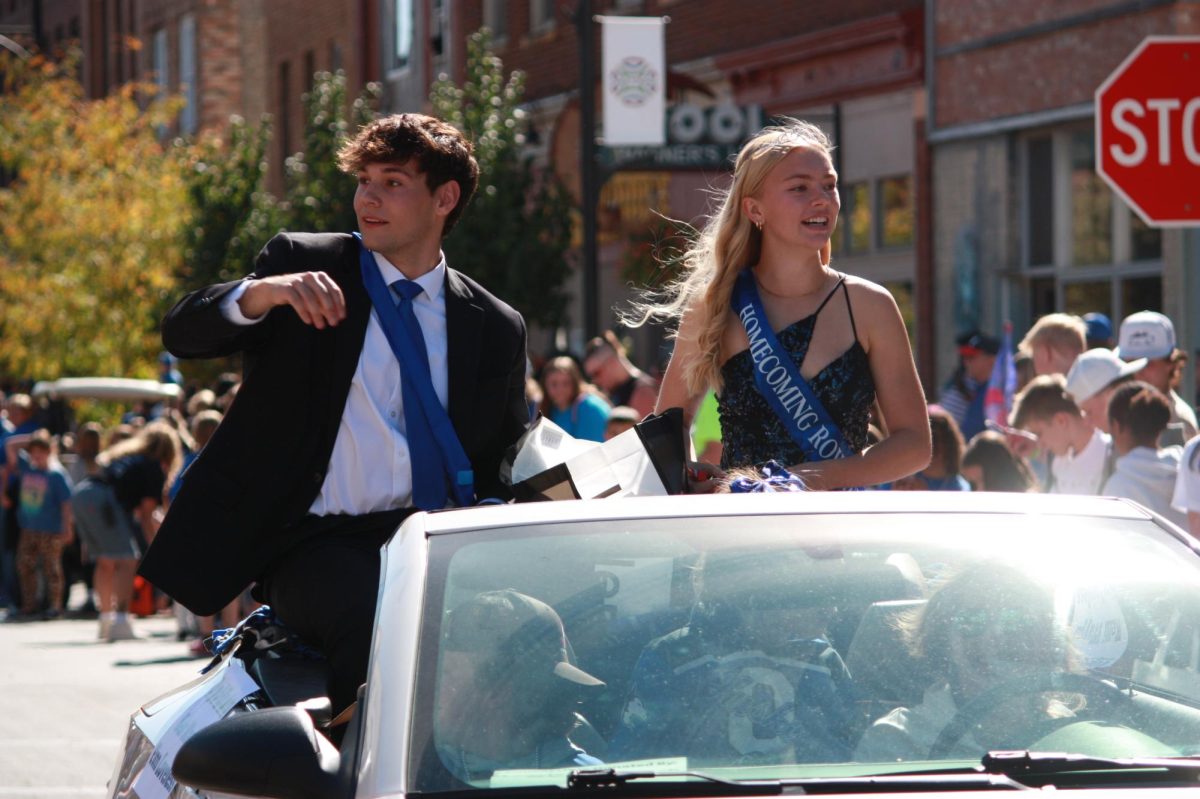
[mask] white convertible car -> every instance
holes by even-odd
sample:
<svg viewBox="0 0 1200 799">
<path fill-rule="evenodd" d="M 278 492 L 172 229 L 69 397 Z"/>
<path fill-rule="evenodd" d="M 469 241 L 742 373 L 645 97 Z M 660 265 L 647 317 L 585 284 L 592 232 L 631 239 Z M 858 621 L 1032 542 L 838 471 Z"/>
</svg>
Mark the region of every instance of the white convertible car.
<svg viewBox="0 0 1200 799">
<path fill-rule="evenodd" d="M 1198 786 L 1200 745 L 1200 554 L 1186 533 L 1122 500 L 1005 494 L 850 493 L 647 498 L 533 503 L 414 515 L 386 544 L 369 677 L 352 718 L 343 728 L 329 727 L 319 660 L 304 660 L 302 646 L 249 626 L 199 680 L 137 711 L 109 790 L 112 796 L 240 795 L 282 797 L 518 796 L 592 794 L 660 796 L 976 791 L 1048 787 L 1136 792 Z"/>
</svg>

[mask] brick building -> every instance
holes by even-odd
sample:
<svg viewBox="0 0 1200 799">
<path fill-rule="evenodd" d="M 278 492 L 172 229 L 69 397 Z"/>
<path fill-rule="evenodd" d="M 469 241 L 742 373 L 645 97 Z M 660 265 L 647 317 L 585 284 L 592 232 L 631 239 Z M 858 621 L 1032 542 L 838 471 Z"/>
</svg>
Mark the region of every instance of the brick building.
<svg viewBox="0 0 1200 799">
<path fill-rule="evenodd" d="M 345 69 L 352 94 L 379 75 L 378 0 L 53 0 L 0 0 L 0 35 L 53 52 L 73 42 L 81 45 L 81 80 L 89 97 L 102 97 L 131 81 L 155 82 L 163 91 L 182 95 L 186 103 L 171 133 L 193 134 L 205 129 L 222 128 L 235 113 L 253 122 L 270 113 L 275 123 L 270 156 L 270 189 L 281 193 L 284 158 L 302 147 L 304 113 L 301 96 L 312 87 L 312 74 L 321 70 Z"/>
<path fill-rule="evenodd" d="M 1146 35 L 1200 34 L 1200 7 L 1187 2 L 1124 2 L 1120 0 L 1063 0 L 1053 3 L 1025 0 L 960 0 L 934 3 L 928 19 L 928 137 L 932 149 L 935 286 L 937 309 L 938 374 L 943 378 L 954 367 L 953 334 L 977 325 L 995 333 L 1009 318 L 1018 337 L 1037 316 L 1053 310 L 1106 312 L 1117 323 L 1130 312 L 1145 309 L 1161 310 L 1174 320 L 1181 345 L 1193 353 L 1200 341 L 1198 283 L 1200 260 L 1194 231 L 1147 228 L 1095 173 L 1093 93 Z"/>
<path fill-rule="evenodd" d="M 746 3 L 727 0 L 593 0 L 593 13 L 670 16 L 665 32 L 669 118 L 683 106 L 709 120 L 716 109 L 741 115 L 744 134 L 752 133 L 772 115 L 800 116 L 822 125 L 838 144 L 837 162 L 855 209 L 843 213 L 854 220 L 837 231 L 839 267 L 887 284 L 904 306 L 914 340 L 932 350 L 932 338 L 921 329 L 920 319 L 933 317 L 916 288 L 932 261 L 917 265 L 923 233 L 914 213 L 924 141 L 913 110 L 919 108 L 924 66 L 921 1 L 850 0 L 835 4 L 770 3 L 770 13 L 746 13 Z M 578 33 L 573 19 L 575 0 L 486 0 L 450 3 L 443 0 L 383 0 L 383 53 L 390 105 L 395 111 L 423 109 L 429 78 L 443 71 L 460 80 L 464 69 L 466 36 L 483 25 L 493 30 L 495 49 L 507 68 L 524 70 L 536 156 L 579 192 Z M 645 235 L 662 216 L 697 221 L 708 211 L 708 189 L 727 180 L 728 160 L 720 159 L 655 167 L 635 162 L 609 172 L 600 197 L 600 323 L 613 324 L 610 309 L 631 297 L 623 264 L 632 238 Z M 647 364 L 660 358 L 661 331 L 643 330 L 634 333 L 638 359 Z M 576 350 L 583 344 L 581 284 L 575 286 L 568 343 Z M 531 339 L 531 353 L 551 349 L 548 331 Z M 417 41 L 416 56 L 405 60 L 395 42 Z M 605 162 L 621 161 L 619 152 Z"/>
</svg>

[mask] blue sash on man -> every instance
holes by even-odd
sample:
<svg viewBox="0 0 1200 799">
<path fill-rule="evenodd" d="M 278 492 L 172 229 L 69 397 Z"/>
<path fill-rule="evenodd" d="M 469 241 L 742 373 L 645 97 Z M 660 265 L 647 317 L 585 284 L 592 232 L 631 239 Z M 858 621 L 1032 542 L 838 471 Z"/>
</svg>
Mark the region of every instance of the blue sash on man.
<svg viewBox="0 0 1200 799">
<path fill-rule="evenodd" d="M 400 365 L 402 394 L 413 475 L 413 504 L 424 511 L 445 508 L 447 498 L 446 485 L 450 485 L 456 506 L 465 507 L 474 503 L 474 487 L 472 466 L 433 387 L 424 340 L 411 308 L 411 297 L 401 295 L 399 299 L 402 309 L 384 281 L 372 254 L 364 245 L 359 234 L 355 233 L 360 245 L 360 265 L 364 286 L 372 302 L 387 340 Z"/>
<path fill-rule="evenodd" d="M 806 463 L 847 457 L 855 453 L 840 430 L 776 337 L 765 314 L 751 271 L 745 268 L 738 277 L 733 290 L 733 308 L 746 330 L 755 381 L 760 392 L 784 425 L 785 429 L 804 453 Z"/>
</svg>

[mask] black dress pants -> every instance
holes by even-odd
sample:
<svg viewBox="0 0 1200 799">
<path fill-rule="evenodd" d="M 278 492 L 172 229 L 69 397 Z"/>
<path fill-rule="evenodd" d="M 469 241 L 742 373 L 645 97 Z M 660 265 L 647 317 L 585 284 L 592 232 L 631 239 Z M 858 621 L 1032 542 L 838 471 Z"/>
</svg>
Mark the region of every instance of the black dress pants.
<svg viewBox="0 0 1200 799">
<path fill-rule="evenodd" d="M 380 575 L 380 548 L 413 509 L 405 509 L 358 515 L 308 516 L 286 533 L 302 541 L 268 569 L 261 581 L 262 593 L 282 623 L 325 654 L 330 664 L 329 694 L 335 716 L 355 701 L 359 685 L 366 681 Z"/>
</svg>

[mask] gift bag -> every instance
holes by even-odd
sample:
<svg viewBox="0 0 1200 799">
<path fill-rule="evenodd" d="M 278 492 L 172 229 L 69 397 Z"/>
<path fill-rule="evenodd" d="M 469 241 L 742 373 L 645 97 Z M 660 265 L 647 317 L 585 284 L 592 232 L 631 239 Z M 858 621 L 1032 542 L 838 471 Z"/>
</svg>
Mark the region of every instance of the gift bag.
<svg viewBox="0 0 1200 799">
<path fill-rule="evenodd" d="M 603 443 L 577 440 L 541 415 L 526 433 L 509 451 L 501 469 L 501 478 L 511 489 L 517 501 L 535 501 L 633 496 L 659 496 L 682 493 L 685 485 L 686 456 L 684 449 L 682 410 L 673 407 L 662 414 L 650 416 L 630 429 Z"/>
</svg>

